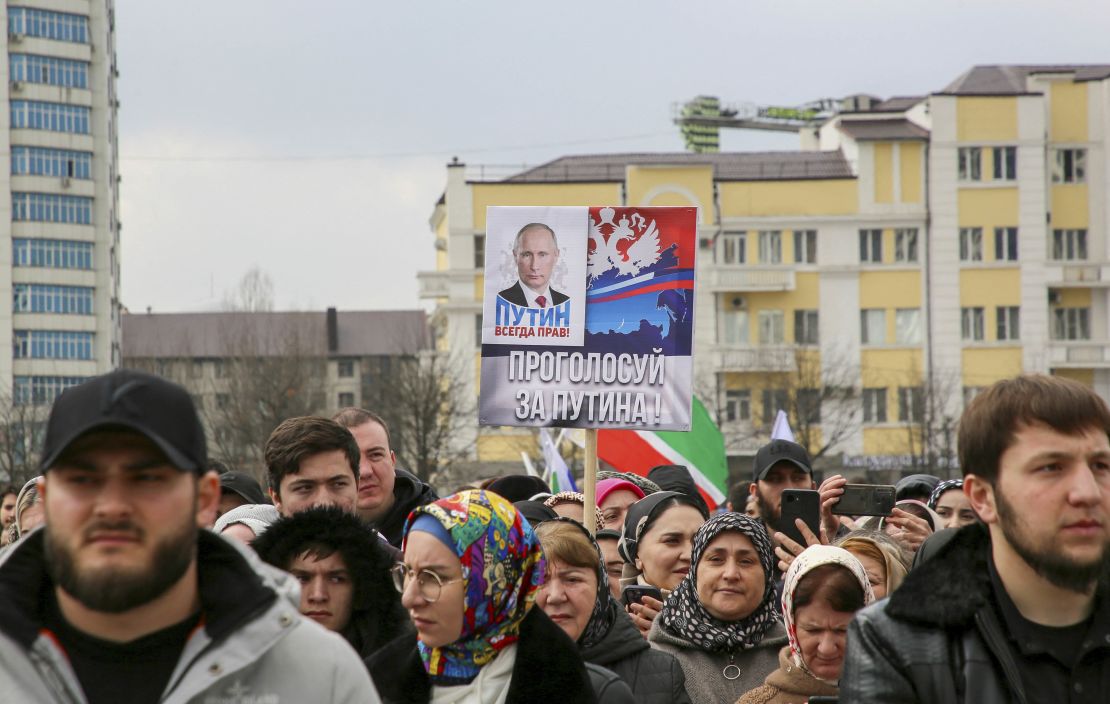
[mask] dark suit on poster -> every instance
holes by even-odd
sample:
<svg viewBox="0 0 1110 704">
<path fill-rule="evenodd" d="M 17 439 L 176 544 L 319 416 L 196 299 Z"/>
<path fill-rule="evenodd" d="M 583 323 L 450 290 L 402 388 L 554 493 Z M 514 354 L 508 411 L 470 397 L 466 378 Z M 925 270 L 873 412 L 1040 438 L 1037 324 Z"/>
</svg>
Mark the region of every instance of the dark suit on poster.
<svg viewBox="0 0 1110 704">
<path fill-rule="evenodd" d="M 528 300 L 519 281 L 511 287 L 499 292 L 500 297 L 517 306 L 528 307 Z M 548 302 L 549 307 L 561 304 L 569 300 L 568 296 L 549 287 L 549 292 L 552 300 Z"/>
</svg>

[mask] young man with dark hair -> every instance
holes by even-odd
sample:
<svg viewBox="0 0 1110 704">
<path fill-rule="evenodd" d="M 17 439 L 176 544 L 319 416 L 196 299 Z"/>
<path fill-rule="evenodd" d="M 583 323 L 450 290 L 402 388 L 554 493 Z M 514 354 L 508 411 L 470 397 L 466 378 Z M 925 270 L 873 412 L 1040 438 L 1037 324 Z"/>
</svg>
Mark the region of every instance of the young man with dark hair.
<svg viewBox="0 0 1110 704">
<path fill-rule="evenodd" d="M 314 506 L 333 505 L 350 512 L 355 512 L 359 485 L 359 449 L 352 434 L 338 423 L 321 417 L 306 416 L 286 419 L 272 432 L 265 445 L 264 456 L 268 474 L 269 492 L 274 505 L 282 515 L 288 516 Z"/>
<path fill-rule="evenodd" d="M 216 473 L 208 471 L 204 431 L 187 391 L 154 375 L 121 370 L 91 380 L 61 394 L 54 404 L 46 427 L 39 486 L 47 518 L 44 529 L 32 532 L 4 554 L 0 567 L 0 697 L 11 702 L 190 702 L 245 701 L 378 702 L 377 694 L 361 662 L 344 641 L 301 618 L 281 595 L 290 588 L 289 577 L 263 564 L 256 556 L 199 527 L 220 500 Z"/>
<path fill-rule="evenodd" d="M 434 489 L 412 474 L 396 466 L 396 454 L 391 447 L 388 427 L 384 419 L 375 413 L 359 408 L 344 408 L 334 416 L 333 420 L 350 431 L 356 441 L 359 454 L 358 514 L 365 521 L 377 528 L 394 547 L 400 548 L 403 535 L 404 522 L 410 512 L 417 507 L 433 502 L 439 498 Z"/>
<path fill-rule="evenodd" d="M 264 561 L 290 573 L 301 583 L 300 612 L 331 630 L 340 633 L 364 659 L 412 626 L 391 579 L 390 569 L 395 562 L 376 532 L 354 515 L 334 507 L 321 506 L 308 509 L 291 516 L 281 518 L 253 541 L 252 546 Z"/>
<path fill-rule="evenodd" d="M 850 627 L 844 671 L 839 684 L 842 702 L 1051 702 L 1104 701 L 1110 677 L 1110 411 L 1103 400 L 1083 384 L 1060 377 L 1033 375 L 1000 381 L 972 400 L 959 423 L 958 454 L 965 475 L 963 490 L 982 522 L 938 534 L 931 557 L 913 570 L 893 596 L 860 612 Z"/>
</svg>

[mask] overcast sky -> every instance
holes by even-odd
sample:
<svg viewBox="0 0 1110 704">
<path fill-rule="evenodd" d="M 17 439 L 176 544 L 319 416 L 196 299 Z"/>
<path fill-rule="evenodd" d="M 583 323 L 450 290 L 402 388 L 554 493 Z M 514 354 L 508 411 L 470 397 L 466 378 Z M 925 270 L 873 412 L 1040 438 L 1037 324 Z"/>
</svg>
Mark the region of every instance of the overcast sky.
<svg viewBox="0 0 1110 704">
<path fill-rule="evenodd" d="M 1080 0 L 950 2 L 939 0 L 725 2 L 640 0 L 548 3 L 426 0 L 415 2 L 248 0 L 115 0 L 121 93 L 122 302 L 133 312 L 211 310 L 252 266 L 272 276 L 278 308 L 417 308 L 416 272 L 435 268 L 428 218 L 445 182 L 445 164 L 455 154 L 469 164 L 538 164 L 567 154 L 683 150 L 678 130 L 671 122 L 671 105 L 703 93 L 725 100 L 786 105 L 862 92 L 886 97 L 938 91 L 972 65 L 998 63 L 1110 63 L 1110 3 Z M 728 150 L 795 149 L 796 136 L 726 131 L 722 144 Z"/>
</svg>

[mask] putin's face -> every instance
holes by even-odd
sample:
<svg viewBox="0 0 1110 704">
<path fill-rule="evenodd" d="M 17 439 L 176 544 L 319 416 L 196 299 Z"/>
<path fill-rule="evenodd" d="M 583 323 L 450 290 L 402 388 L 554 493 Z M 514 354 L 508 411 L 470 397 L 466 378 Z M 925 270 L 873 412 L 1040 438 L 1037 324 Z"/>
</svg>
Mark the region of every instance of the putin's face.
<svg viewBox="0 0 1110 704">
<path fill-rule="evenodd" d="M 554 237 L 546 227 L 535 226 L 524 231 L 514 252 L 520 282 L 534 291 L 540 292 L 546 289 L 559 254 Z"/>
</svg>

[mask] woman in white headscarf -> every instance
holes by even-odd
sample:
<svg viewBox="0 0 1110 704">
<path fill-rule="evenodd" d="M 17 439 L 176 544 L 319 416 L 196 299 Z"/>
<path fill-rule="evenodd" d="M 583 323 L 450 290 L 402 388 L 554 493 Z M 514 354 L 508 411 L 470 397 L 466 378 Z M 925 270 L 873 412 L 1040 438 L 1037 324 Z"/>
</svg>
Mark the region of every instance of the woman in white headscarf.
<svg viewBox="0 0 1110 704">
<path fill-rule="evenodd" d="M 866 571 L 861 563 L 850 553 L 839 547 L 816 545 L 806 549 L 792 562 L 784 580 L 782 611 L 790 644 L 779 652 L 779 668 L 768 675 L 763 685 L 750 691 L 738 700 L 737 704 L 785 704 L 808 701 L 811 696 L 838 697 L 838 684 L 844 660 L 847 628 L 856 611 L 875 599 Z"/>
</svg>

